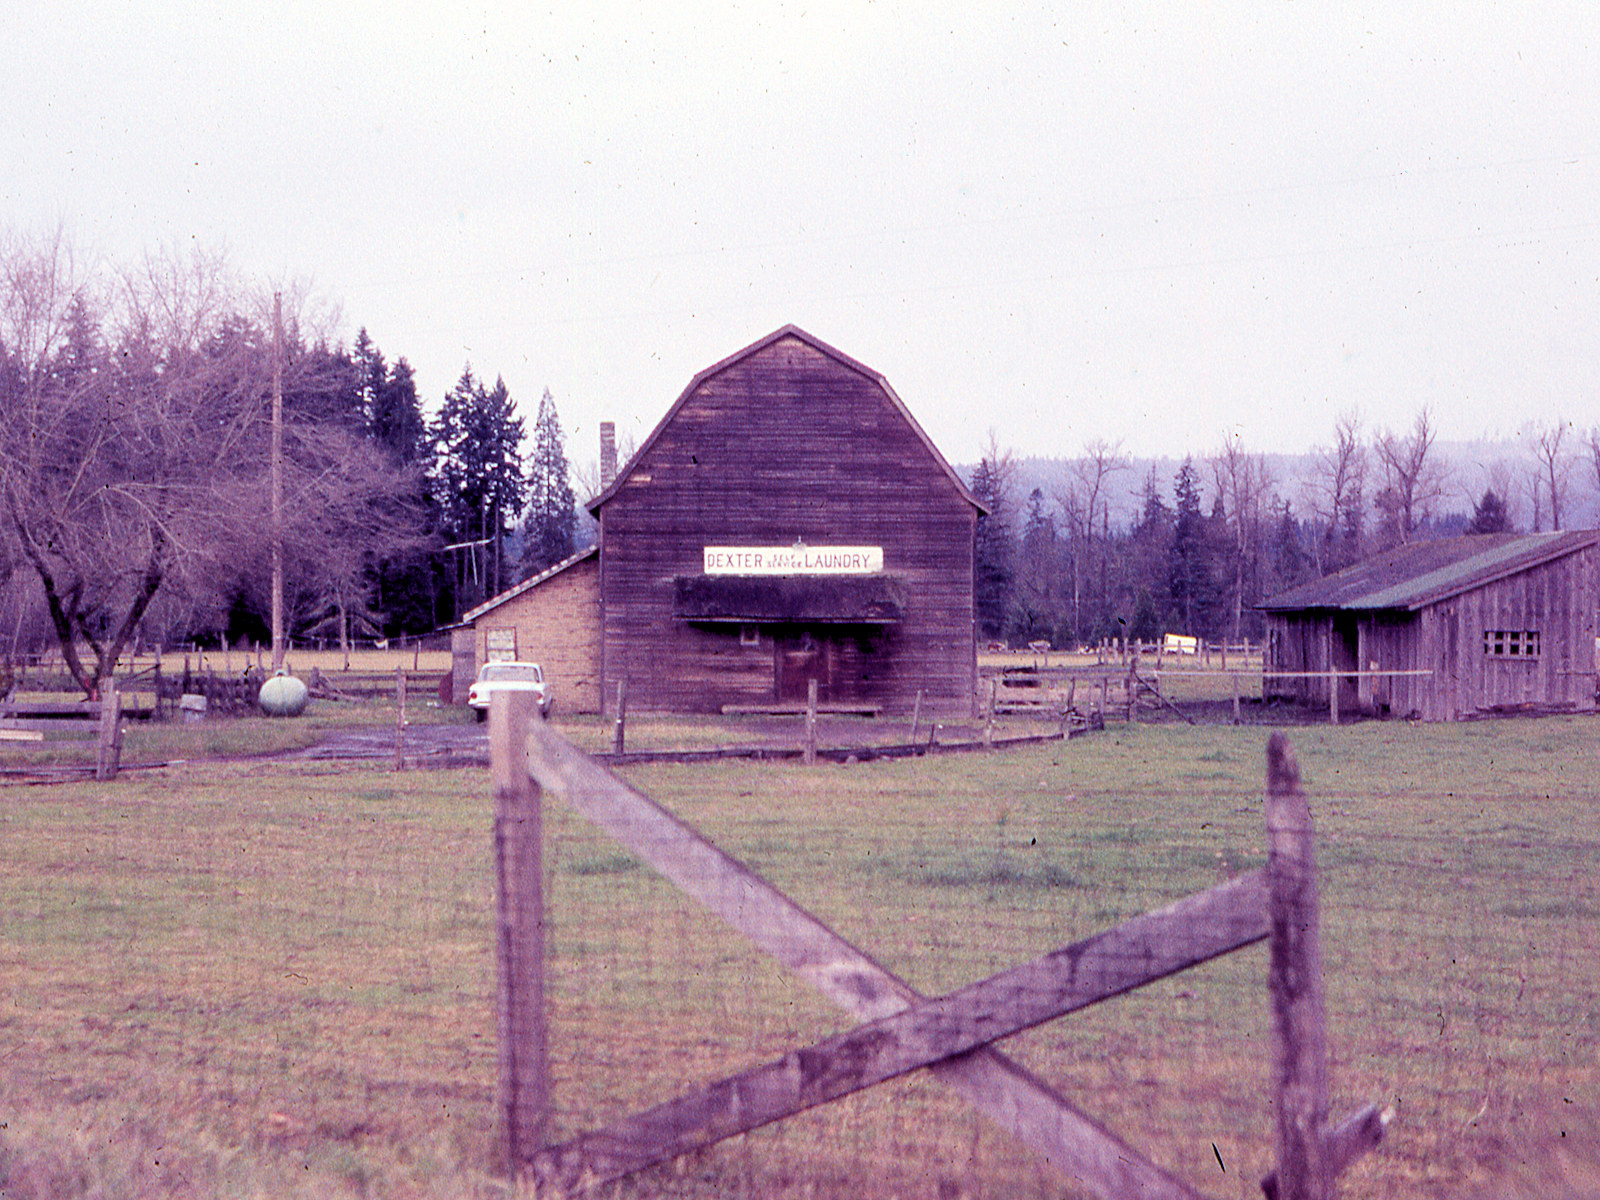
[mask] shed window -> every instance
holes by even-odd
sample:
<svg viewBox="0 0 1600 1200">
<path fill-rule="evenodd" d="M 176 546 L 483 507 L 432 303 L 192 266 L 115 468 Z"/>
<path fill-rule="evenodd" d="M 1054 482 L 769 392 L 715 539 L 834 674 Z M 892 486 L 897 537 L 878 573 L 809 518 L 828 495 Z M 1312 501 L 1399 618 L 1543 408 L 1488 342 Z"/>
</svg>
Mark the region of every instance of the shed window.
<svg viewBox="0 0 1600 1200">
<path fill-rule="evenodd" d="M 1497 658 L 1519 658 L 1528 659 L 1540 657 L 1540 633 L 1536 630 L 1493 630 L 1484 632 L 1484 652 L 1487 656 Z"/>
</svg>

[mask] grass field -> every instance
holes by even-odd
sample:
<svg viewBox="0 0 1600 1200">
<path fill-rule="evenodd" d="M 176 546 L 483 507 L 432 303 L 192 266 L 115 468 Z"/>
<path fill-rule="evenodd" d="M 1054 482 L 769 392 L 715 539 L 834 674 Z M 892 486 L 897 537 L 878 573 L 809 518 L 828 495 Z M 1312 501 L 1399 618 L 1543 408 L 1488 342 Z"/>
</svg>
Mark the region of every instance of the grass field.
<svg viewBox="0 0 1600 1200">
<path fill-rule="evenodd" d="M 327 765 L 200 763 L 113 781 L 0 790 L 0 1196 L 502 1196 L 516 1192 L 493 1174 L 495 1030 L 486 771 L 392 773 Z M 1503 1173 L 1500 1195 L 1583 1195 L 1581 1170 L 1598 1169 L 1593 1131 L 1600 1038 L 1600 725 L 1587 718 L 1431 726 L 1378 723 L 1294 732 L 1317 819 L 1337 1111 L 1382 1099 L 1398 1110 L 1390 1145 L 1355 1170 L 1345 1195 L 1459 1196 Z M 1073 742 L 994 754 L 818 767 L 740 761 L 633 769 L 628 780 L 675 810 L 923 991 L 945 991 L 1261 862 L 1262 729 L 1123 725 Z M 839 1029 L 835 1013 L 570 816 L 553 809 L 548 830 L 556 1129 L 561 1136 Z M 1255 1197 L 1271 1144 L 1264 950 L 1254 949 L 1009 1041 L 1006 1049 L 1137 1146 L 1214 1197 Z M 1071 1186 L 917 1075 L 650 1175 L 616 1195 L 1074 1196 Z M 1535 1172 L 1553 1149 L 1577 1150 L 1568 1193 Z"/>
</svg>

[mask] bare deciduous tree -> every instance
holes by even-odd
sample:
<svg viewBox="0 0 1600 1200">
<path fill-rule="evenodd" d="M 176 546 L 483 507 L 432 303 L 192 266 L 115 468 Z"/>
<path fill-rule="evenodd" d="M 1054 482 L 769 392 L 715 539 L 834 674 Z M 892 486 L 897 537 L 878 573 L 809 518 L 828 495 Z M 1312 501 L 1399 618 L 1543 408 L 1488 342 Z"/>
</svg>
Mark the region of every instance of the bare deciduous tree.
<svg viewBox="0 0 1600 1200">
<path fill-rule="evenodd" d="M 1548 425 L 1534 424 L 1525 428 L 1525 435 L 1530 449 L 1539 464 L 1538 477 L 1548 500 L 1551 528 L 1557 531 L 1561 529 L 1569 486 L 1572 463 L 1570 454 L 1562 448 L 1570 422 L 1558 417 Z"/>
<path fill-rule="evenodd" d="M 1418 526 L 1430 516 L 1433 504 L 1444 494 L 1445 472 L 1432 452 L 1436 436 L 1429 411 L 1425 406 L 1417 415 L 1410 434 L 1397 435 L 1387 429 L 1378 434 L 1374 445 L 1384 476 L 1384 486 L 1375 500 L 1384 517 L 1385 539 L 1390 545 L 1408 543 Z"/>
<path fill-rule="evenodd" d="M 1323 524 L 1323 533 L 1318 543 L 1318 571 L 1330 571 L 1349 565 L 1362 557 L 1364 530 L 1364 493 L 1368 456 L 1361 434 L 1361 418 L 1358 411 L 1351 409 L 1340 415 L 1335 423 L 1335 445 L 1314 450 L 1314 465 L 1304 490 L 1304 496 L 1311 511 Z"/>
<path fill-rule="evenodd" d="M 1100 612 L 1105 610 L 1107 565 L 1105 547 L 1109 534 L 1109 487 L 1112 476 L 1131 467 L 1131 460 L 1123 453 L 1121 443 L 1097 439 L 1085 444 L 1083 454 L 1069 465 L 1069 476 L 1063 489 L 1057 492 L 1055 498 L 1062 511 L 1068 534 L 1071 564 L 1072 616 L 1074 636 L 1083 641 L 1082 613 L 1081 609 L 1084 586 L 1098 575 L 1100 583 Z M 1096 535 L 1096 520 L 1100 523 L 1100 534 Z"/>
<path fill-rule="evenodd" d="M 0 556 L 25 565 L 37 579 L 67 667 L 88 695 L 95 696 L 135 637 L 155 597 L 164 590 L 200 597 L 236 580 L 263 541 L 271 353 L 260 324 L 247 318 L 240 287 L 219 256 L 199 252 L 153 255 L 102 290 L 79 274 L 62 238 L 6 243 L 0 302 L 0 402 L 7 417 L 0 428 Z M 350 555 L 361 558 L 384 544 L 384 530 L 408 522 L 403 512 L 388 523 L 377 519 L 394 485 L 379 486 L 376 462 L 337 430 L 306 425 L 290 443 L 299 486 L 297 547 L 319 561 L 335 592 L 351 586 Z M 328 356 L 304 355 L 308 371 Z M 314 392 L 317 380 L 297 379 L 302 388 Z"/>
<path fill-rule="evenodd" d="M 1224 435 L 1222 449 L 1210 459 L 1217 495 L 1221 498 L 1232 541 L 1233 599 L 1230 637 L 1237 642 L 1241 637 L 1242 616 L 1248 576 L 1258 559 L 1266 507 L 1272 495 L 1274 481 L 1263 456 L 1246 453 L 1238 437 Z"/>
</svg>

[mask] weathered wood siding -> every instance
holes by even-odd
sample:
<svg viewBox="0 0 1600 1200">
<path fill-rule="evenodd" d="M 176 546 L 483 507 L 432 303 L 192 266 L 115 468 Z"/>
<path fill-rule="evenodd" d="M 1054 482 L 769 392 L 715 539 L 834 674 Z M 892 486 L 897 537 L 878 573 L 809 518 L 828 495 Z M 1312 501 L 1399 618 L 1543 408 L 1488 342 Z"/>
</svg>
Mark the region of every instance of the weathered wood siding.
<svg viewBox="0 0 1600 1200">
<path fill-rule="evenodd" d="M 1436 670 L 1422 694 L 1420 706 L 1424 719 L 1445 720 L 1500 710 L 1595 711 L 1595 643 L 1600 557 L 1593 546 L 1452 598 L 1422 611 L 1420 653 Z M 1539 634 L 1538 655 L 1496 656 L 1485 651 L 1484 634 L 1499 631 Z"/>
<path fill-rule="evenodd" d="M 596 712 L 600 710 L 600 613 L 598 561 L 592 557 L 579 561 L 483 614 L 474 623 L 476 663 L 485 663 L 490 630 L 515 630 L 518 659 L 539 662 L 553 687 L 557 712 Z"/>
<path fill-rule="evenodd" d="M 930 705 L 971 709 L 976 683 L 973 584 L 974 506 L 877 379 L 798 336 L 783 335 L 702 378 L 645 446 L 600 511 L 604 700 L 626 676 L 630 705 L 684 711 L 714 711 L 726 704 L 760 704 L 778 699 L 783 648 L 810 632 L 829 645 L 839 678 L 834 694 L 879 703 L 887 710 L 908 709 L 920 688 Z M 891 625 L 759 627 L 755 644 L 744 644 L 738 627 L 674 617 L 674 580 L 702 572 L 705 545 L 789 545 L 799 539 L 810 545 L 882 545 L 885 571 L 902 579 L 909 601 L 903 619 Z"/>
<path fill-rule="evenodd" d="M 1595 639 L 1600 608 L 1600 550 L 1590 547 L 1424 606 L 1418 611 L 1268 613 L 1269 670 L 1327 672 L 1331 645 L 1335 667 L 1374 671 L 1430 671 L 1429 675 L 1361 679 L 1353 690 L 1363 710 L 1444 722 L 1499 711 L 1596 711 Z M 1320 706 L 1329 702 L 1326 677 L 1267 680 L 1266 693 Z M 1538 634 L 1539 654 L 1495 655 L 1485 651 L 1485 633 Z M 1354 621 L 1357 632 L 1356 664 L 1343 660 L 1340 622 Z M 1348 709 L 1351 692 L 1341 692 L 1341 709 Z"/>
</svg>

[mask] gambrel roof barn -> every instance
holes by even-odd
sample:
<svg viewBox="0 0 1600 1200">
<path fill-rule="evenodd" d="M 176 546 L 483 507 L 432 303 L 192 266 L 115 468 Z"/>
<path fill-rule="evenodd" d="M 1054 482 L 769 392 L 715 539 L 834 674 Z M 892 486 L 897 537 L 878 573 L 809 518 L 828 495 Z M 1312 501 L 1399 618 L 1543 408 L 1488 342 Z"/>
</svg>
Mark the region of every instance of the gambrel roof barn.
<svg viewBox="0 0 1600 1200">
<path fill-rule="evenodd" d="M 822 705 L 865 711 L 909 711 L 920 693 L 929 710 L 971 710 L 976 692 L 976 642 L 973 585 L 974 529 L 981 506 L 879 373 L 791 324 L 696 374 L 619 475 L 587 505 L 600 524 L 596 570 L 579 564 L 534 587 L 496 598 L 472 614 L 484 635 L 550 586 L 593 577 L 597 625 L 591 678 L 604 708 L 625 679 L 629 705 L 680 712 L 772 707 L 804 702 L 814 680 Z M 532 628 L 520 641 L 522 657 L 538 657 L 540 639 Z"/>
<path fill-rule="evenodd" d="M 1339 677 L 1338 709 L 1407 716 L 1433 721 L 1462 719 L 1484 714 L 1535 711 L 1593 711 L 1596 706 L 1596 624 L 1600 603 L 1600 530 L 1524 535 L 1480 535 L 1410 543 L 1261 603 L 1267 621 L 1266 694 L 1328 705 L 1330 671 Z"/>
</svg>

